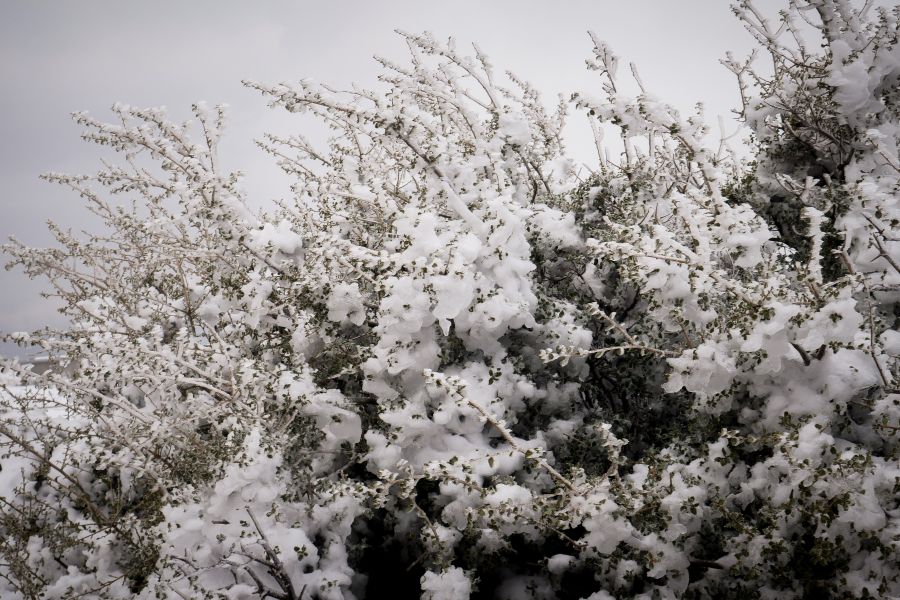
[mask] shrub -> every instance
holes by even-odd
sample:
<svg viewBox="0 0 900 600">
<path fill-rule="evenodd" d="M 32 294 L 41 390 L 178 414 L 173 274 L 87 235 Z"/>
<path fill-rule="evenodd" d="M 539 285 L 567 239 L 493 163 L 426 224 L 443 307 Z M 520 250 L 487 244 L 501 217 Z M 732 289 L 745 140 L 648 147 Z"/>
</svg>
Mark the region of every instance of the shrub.
<svg viewBox="0 0 900 600">
<path fill-rule="evenodd" d="M 216 152 L 224 110 L 196 105 L 194 123 L 172 124 L 162 111 L 116 105 L 114 124 L 77 113 L 87 140 L 117 150 L 123 159 L 91 176 L 46 175 L 78 193 L 105 223 L 105 232 L 83 240 L 55 227 L 58 249 L 7 246 L 14 264 L 51 282 L 73 327 L 17 337 L 67 359 L 67 370 L 37 375 L 11 361 L 0 434 L 5 437 L 0 551 L 4 598 L 370 598 L 384 595 L 431 598 L 872 598 L 900 595 L 900 469 L 898 465 L 898 218 L 898 10 L 855 8 L 837 0 L 797 0 L 772 24 L 748 1 L 733 9 L 775 65 L 769 75 L 731 57 L 723 62 L 739 77 L 745 119 L 755 136 L 755 159 L 742 163 L 725 144 L 709 145 L 702 113 L 685 118 L 646 91 L 633 68 L 637 95 L 618 76 L 619 59 L 597 38 L 589 65 L 603 80 L 603 95 L 577 94 L 549 112 L 534 88 L 510 73 L 503 81 L 477 47 L 473 58 L 428 35 L 403 35 L 411 51 L 408 65 L 382 60 L 384 91 L 340 90 L 311 82 L 271 85 L 248 82 L 278 108 L 314 115 L 334 131 L 324 149 L 300 137 L 269 136 L 259 143 L 295 181 L 292 200 L 261 216 L 246 208 L 237 173 L 222 172 Z M 561 132 L 570 109 L 587 113 L 601 151 L 598 170 L 581 177 L 566 154 Z M 602 131 L 617 128 L 624 150 L 616 160 L 603 151 Z"/>
</svg>

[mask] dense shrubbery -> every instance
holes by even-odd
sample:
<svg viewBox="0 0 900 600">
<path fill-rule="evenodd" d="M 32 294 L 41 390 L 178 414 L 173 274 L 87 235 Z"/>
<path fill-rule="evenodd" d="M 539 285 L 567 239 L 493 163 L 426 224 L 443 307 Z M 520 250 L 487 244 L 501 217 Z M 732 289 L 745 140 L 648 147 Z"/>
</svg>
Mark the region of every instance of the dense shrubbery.
<svg viewBox="0 0 900 600">
<path fill-rule="evenodd" d="M 37 375 L 8 362 L 0 523 L 0 596 L 14 598 L 469 598 L 859 598 L 900 596 L 900 498 L 898 375 L 900 58 L 896 10 L 855 10 L 839 0 L 797 1 L 773 24 L 746 2 L 734 9 L 775 65 L 761 74 L 749 62 L 723 61 L 740 79 L 745 120 L 755 134 L 755 161 L 745 165 L 722 144 L 709 146 L 701 114 L 685 119 L 642 88 L 630 97 L 618 77 L 618 59 L 596 38 L 590 66 L 603 81 L 602 95 L 578 94 L 549 113 L 532 87 L 511 75 L 501 83 L 484 56 L 468 57 L 429 36 L 408 35 L 410 64 L 383 63 L 384 92 L 342 91 L 311 83 L 253 86 L 276 106 L 321 118 L 335 133 L 325 149 L 301 139 L 271 136 L 261 144 L 296 181 L 292 200 L 263 217 L 246 209 L 235 174 L 220 171 L 215 153 L 224 115 L 197 105 L 193 125 L 172 124 L 161 111 L 115 106 L 115 124 L 77 114 L 87 139 L 120 151 L 123 161 L 92 176 L 47 175 L 81 194 L 109 231 L 85 241 L 56 228 L 59 249 L 8 248 L 16 264 L 54 284 L 74 325 L 64 332 L 18 336 L 68 360 L 66 371 Z M 588 113 L 601 152 L 599 169 L 581 178 L 565 153 L 560 132 L 570 108 Z M 602 150 L 602 131 L 617 127 L 625 150 L 615 159 Z M 137 199 L 131 210 L 106 195 Z"/>
</svg>

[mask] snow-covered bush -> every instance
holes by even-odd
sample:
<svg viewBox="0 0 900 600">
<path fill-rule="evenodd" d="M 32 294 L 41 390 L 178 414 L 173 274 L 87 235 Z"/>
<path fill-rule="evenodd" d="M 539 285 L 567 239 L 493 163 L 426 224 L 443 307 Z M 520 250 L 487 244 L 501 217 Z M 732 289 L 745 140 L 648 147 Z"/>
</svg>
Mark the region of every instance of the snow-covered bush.
<svg viewBox="0 0 900 600">
<path fill-rule="evenodd" d="M 310 82 L 274 85 L 252 83 L 275 107 L 314 115 L 334 131 L 325 149 L 298 137 L 270 136 L 260 143 L 295 180 L 292 200 L 263 215 L 247 209 L 236 174 L 220 170 L 216 147 L 223 125 L 223 110 L 196 106 L 194 123 L 172 124 L 161 111 L 116 105 L 114 124 L 77 114 L 86 138 L 121 153 L 94 176 L 47 175 L 81 194 L 107 231 L 84 240 L 55 227 L 58 249 L 7 246 L 15 264 L 51 282 L 74 326 L 69 330 L 17 336 L 67 359 L 66 370 L 36 375 L 12 362 L 5 363 L 0 581 L 3 598 L 510 598 L 871 598 L 900 596 L 900 469 L 898 465 L 900 314 L 899 10 L 854 9 L 841 0 L 796 0 L 773 24 L 748 1 L 734 9 L 775 65 L 756 71 L 752 62 L 723 61 L 739 78 L 744 117 L 755 135 L 755 160 L 745 165 L 724 142 L 710 145 L 702 113 L 685 118 L 648 92 L 634 70 L 633 84 L 618 77 L 619 59 L 596 37 L 589 67 L 599 72 L 601 94 L 578 93 L 549 112 L 534 89 L 510 73 L 502 79 L 476 47 L 474 58 L 428 35 L 405 35 L 412 59 L 405 65 L 382 60 L 384 88 L 340 90 Z M 585 113 L 597 139 L 599 167 L 583 176 L 565 153 L 562 130 L 570 109 Z M 603 131 L 617 128 L 624 150 L 617 158 L 603 148 Z"/>
</svg>

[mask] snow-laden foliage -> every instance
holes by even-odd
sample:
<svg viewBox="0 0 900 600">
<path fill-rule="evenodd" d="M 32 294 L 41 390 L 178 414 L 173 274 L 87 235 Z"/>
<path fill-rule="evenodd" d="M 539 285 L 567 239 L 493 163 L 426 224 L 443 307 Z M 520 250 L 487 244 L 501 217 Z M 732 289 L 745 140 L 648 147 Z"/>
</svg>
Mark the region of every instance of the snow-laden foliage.
<svg viewBox="0 0 900 600">
<path fill-rule="evenodd" d="M 639 77 L 621 78 L 619 59 L 597 38 L 588 67 L 598 72 L 598 90 L 564 99 L 550 112 L 532 87 L 511 74 L 501 78 L 477 47 L 472 57 L 428 35 L 403 35 L 411 54 L 406 65 L 382 60 L 382 88 L 341 90 L 308 81 L 275 85 L 251 83 L 273 106 L 314 116 L 332 129 L 326 148 L 301 138 L 270 136 L 259 143 L 295 181 L 291 199 L 265 215 L 247 209 L 237 173 L 222 172 L 216 153 L 224 111 L 195 105 L 193 123 L 173 124 L 162 111 L 116 105 L 113 124 L 78 113 L 86 138 L 121 154 L 94 176 L 47 175 L 81 195 L 107 228 L 86 240 L 55 227 L 59 248 L 6 247 L 18 267 L 48 279 L 64 302 L 72 329 L 17 336 L 60 357 L 67 367 L 39 375 L 8 362 L 4 396 L 0 593 L 5 598 L 407 598 L 872 598 L 900 596 L 899 335 L 900 273 L 898 9 L 853 8 L 842 0 L 795 0 L 775 23 L 746 1 L 734 8 L 773 66 L 725 59 L 740 81 L 743 116 L 755 135 L 755 160 L 745 165 L 722 143 L 710 143 L 702 113 L 686 118 L 644 89 Z M 581 173 L 564 152 L 562 129 L 572 109 L 593 128 L 601 161 L 595 172 Z M 602 136 L 612 128 L 621 133 L 622 155 L 605 149 Z"/>
</svg>

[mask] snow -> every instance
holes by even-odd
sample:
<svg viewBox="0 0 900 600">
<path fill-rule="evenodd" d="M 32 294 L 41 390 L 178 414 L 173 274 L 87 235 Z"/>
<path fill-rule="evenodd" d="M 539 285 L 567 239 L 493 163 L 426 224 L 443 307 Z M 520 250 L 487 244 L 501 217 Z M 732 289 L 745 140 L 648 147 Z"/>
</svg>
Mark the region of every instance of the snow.
<svg viewBox="0 0 900 600">
<path fill-rule="evenodd" d="M 321 149 L 298 137 L 264 142 L 295 180 L 290 196 L 270 213 L 251 213 L 234 174 L 221 172 L 215 155 L 222 111 L 197 105 L 194 126 L 170 123 L 162 110 L 117 106 L 114 124 L 76 114 L 88 137 L 126 153 L 122 169 L 110 163 L 93 179 L 54 174 L 54 182 L 136 195 L 153 219 L 91 201 L 111 233 L 115 257 L 101 244 L 83 245 L 60 235 L 60 249 L 7 248 L 22 267 L 56 277 L 74 328 L 61 334 L 17 337 L 73 359 L 66 371 L 39 375 L 8 362 L 2 404 L 4 516 L 27 514 L 28 529 L 3 525 L 0 567 L 0 595 L 16 598 L 15 579 L 31 572 L 43 596 L 61 598 L 109 583 L 110 598 L 301 597 L 348 600 L 393 592 L 370 589 L 383 559 L 399 560 L 397 590 L 417 585 L 426 600 L 457 600 L 476 594 L 513 600 L 573 595 L 577 584 L 585 599 L 713 597 L 742 588 L 791 599 L 826 586 L 836 598 L 900 593 L 897 547 L 898 301 L 897 111 L 889 96 L 900 68 L 887 12 L 882 30 L 848 18 L 848 3 L 814 0 L 843 23 L 806 67 L 774 55 L 777 77 L 761 88 L 746 87 L 747 121 L 760 145 L 751 166 L 708 137 L 702 110 L 685 118 L 636 81 L 619 80 L 619 59 L 598 39 L 589 66 L 599 77 L 597 88 L 553 114 L 524 80 L 499 78 L 479 50 L 472 58 L 432 36 L 402 34 L 412 53 L 409 65 L 384 64 L 382 89 L 341 91 L 309 80 L 275 85 L 248 83 L 277 105 L 324 121 L 334 137 Z M 594 171 L 577 170 L 561 142 L 564 110 L 575 108 L 598 129 L 617 132 L 625 152 Z M 775 35 L 746 4 L 734 10 L 757 36 Z M 807 562 L 813 554 L 835 572 L 811 582 Z M 128 573 L 137 552 L 146 552 L 146 581 Z M 130 168 L 144 158 L 165 175 Z M 115 515 L 122 528 L 97 523 L 98 515 Z"/>
<path fill-rule="evenodd" d="M 463 570 L 457 567 L 451 567 L 438 574 L 431 572 L 425 573 L 422 577 L 423 600 L 468 600 L 472 591 L 472 583 Z"/>
</svg>

